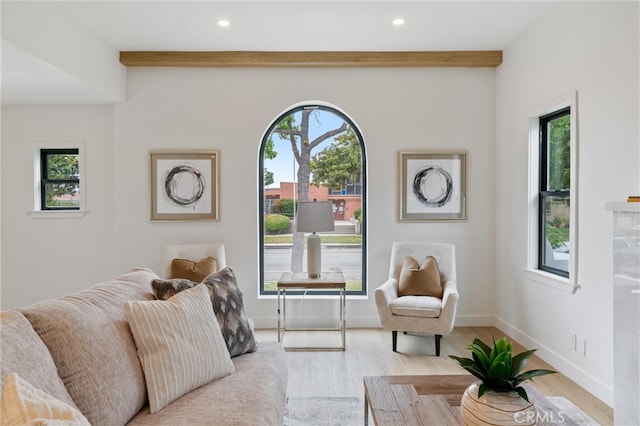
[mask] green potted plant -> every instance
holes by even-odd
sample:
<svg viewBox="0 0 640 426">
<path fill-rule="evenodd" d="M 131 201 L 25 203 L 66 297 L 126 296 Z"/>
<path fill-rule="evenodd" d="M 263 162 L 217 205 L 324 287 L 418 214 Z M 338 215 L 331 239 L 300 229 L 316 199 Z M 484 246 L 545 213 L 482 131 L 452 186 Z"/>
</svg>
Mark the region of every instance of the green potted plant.
<svg viewBox="0 0 640 426">
<path fill-rule="evenodd" d="M 466 347 L 472 352 L 472 358 L 466 358 L 449 355 L 455 361 L 466 370 L 479 379 L 479 383 L 472 384 L 465 393 L 461 402 L 463 421 L 465 418 L 473 419 L 473 424 L 483 424 L 477 420 L 486 416 L 492 423 L 496 421 L 496 413 L 488 414 L 489 410 L 496 409 L 504 419 L 504 424 L 512 423 L 517 413 L 527 410 L 534 409 L 529 399 L 525 388 L 521 386 L 522 383 L 535 377 L 555 373 L 555 371 L 544 369 L 536 369 L 522 372 L 529 358 L 536 350 L 528 350 L 513 356 L 512 351 L 512 343 L 503 338 L 493 342 L 492 348 L 476 337 L 471 345 Z M 518 424 L 522 424 L 520 415 Z M 485 413 L 477 413 L 478 409 Z"/>
</svg>

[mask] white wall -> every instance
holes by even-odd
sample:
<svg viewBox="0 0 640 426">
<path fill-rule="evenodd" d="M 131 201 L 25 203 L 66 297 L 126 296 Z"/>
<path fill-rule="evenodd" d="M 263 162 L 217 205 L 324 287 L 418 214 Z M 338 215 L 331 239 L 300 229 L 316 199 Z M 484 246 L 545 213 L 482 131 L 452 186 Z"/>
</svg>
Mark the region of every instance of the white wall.
<svg viewBox="0 0 640 426">
<path fill-rule="evenodd" d="M 137 266 L 147 266 L 159 271 L 163 244 L 222 240 L 227 245 L 227 260 L 236 273 L 245 294 L 247 309 L 259 327 L 275 327 L 275 300 L 258 298 L 258 147 L 266 127 L 283 110 L 303 100 L 322 100 L 333 104 L 351 116 L 363 131 L 368 154 L 369 192 L 369 293 L 386 279 L 391 242 L 398 240 L 452 241 L 457 245 L 459 286 L 461 291 L 460 324 L 492 324 L 494 272 L 494 201 L 495 69 L 166 69 L 129 69 L 127 102 L 113 107 L 3 107 L 3 142 L 2 305 L 5 309 L 72 292 Z M 149 222 L 150 203 L 149 153 L 150 149 L 219 149 L 221 218 L 220 222 L 166 223 Z M 468 149 L 468 221 L 463 223 L 401 223 L 397 222 L 398 150 Z M 62 220 L 35 220 L 25 213 L 32 208 L 30 140 L 82 139 L 86 141 L 89 213 L 84 219 Z M 348 303 L 347 318 L 348 326 L 379 326 L 372 297 L 367 300 L 353 300 Z M 337 303 L 305 301 L 302 317 L 326 317 Z"/>
<path fill-rule="evenodd" d="M 111 278 L 115 270 L 114 255 L 114 210 L 115 205 L 113 183 L 117 172 L 113 164 L 113 108 L 109 106 L 61 106 L 57 107 L 14 107 L 2 108 L 2 309 L 19 306 L 81 290 L 102 279 Z M 32 142 L 84 141 L 86 154 L 86 192 L 80 195 L 87 198 L 88 214 L 82 219 L 34 218 L 28 214 L 34 207 L 33 151 Z"/>
<path fill-rule="evenodd" d="M 504 51 L 504 62 L 497 70 L 497 111 L 496 250 L 497 268 L 496 311 L 499 326 L 528 346 L 540 348 L 539 354 L 607 403 L 612 404 L 613 360 L 612 287 L 612 216 L 604 207 L 606 201 L 623 200 L 629 195 L 640 193 L 638 108 L 639 44 L 637 2 L 564 3 Z M 573 91 L 578 91 L 577 109 L 579 162 L 578 191 L 578 274 L 580 289 L 573 294 L 531 280 L 525 272 L 527 252 L 528 119 L 535 109 Z M 587 339 L 587 357 L 569 348 L 569 329 Z"/>
<path fill-rule="evenodd" d="M 227 247 L 227 261 L 234 269 L 245 293 L 247 307 L 258 326 L 275 326 L 275 300 L 258 299 L 258 150 L 263 133 L 274 118 L 291 105 L 306 100 L 319 100 L 331 103 L 351 115 L 364 134 L 369 166 L 369 287 L 374 289 L 387 278 L 391 241 L 418 239 L 455 242 L 458 246 L 460 287 L 463 293 L 460 312 L 463 316 L 487 318 L 493 311 L 493 193 L 495 70 L 435 69 L 231 69 L 129 69 L 128 102 L 115 107 L 115 162 L 119 171 L 116 182 L 116 198 L 122 207 L 116 210 L 115 223 L 117 247 L 132 246 L 129 250 L 118 250 L 116 264 L 123 270 L 139 264 L 157 267 L 162 244 L 195 241 L 224 241 Z M 469 149 L 469 221 L 465 223 L 407 224 L 397 222 L 397 152 L 402 149 L 448 149 Z M 198 149 L 211 148 L 220 150 L 221 194 L 221 221 L 216 223 L 149 223 L 149 150 L 170 148 Z M 349 326 L 378 326 L 377 312 L 371 298 L 349 302 L 347 317 Z M 337 307 L 337 303 L 304 301 L 304 314 L 290 311 L 293 315 L 322 318 Z"/>
</svg>

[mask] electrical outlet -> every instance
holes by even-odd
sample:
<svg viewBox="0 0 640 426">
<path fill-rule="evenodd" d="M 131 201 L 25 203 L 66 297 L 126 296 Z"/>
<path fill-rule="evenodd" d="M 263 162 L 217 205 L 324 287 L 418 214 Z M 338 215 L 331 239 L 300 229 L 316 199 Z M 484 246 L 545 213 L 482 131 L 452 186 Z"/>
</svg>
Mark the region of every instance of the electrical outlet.
<svg viewBox="0 0 640 426">
<path fill-rule="evenodd" d="M 574 351 L 576 350 L 577 338 L 576 333 L 570 330 L 569 333 L 569 348 Z"/>
<path fill-rule="evenodd" d="M 577 349 L 582 356 L 586 357 L 587 353 L 586 340 L 586 338 L 582 336 L 578 336 L 577 339 Z"/>
</svg>

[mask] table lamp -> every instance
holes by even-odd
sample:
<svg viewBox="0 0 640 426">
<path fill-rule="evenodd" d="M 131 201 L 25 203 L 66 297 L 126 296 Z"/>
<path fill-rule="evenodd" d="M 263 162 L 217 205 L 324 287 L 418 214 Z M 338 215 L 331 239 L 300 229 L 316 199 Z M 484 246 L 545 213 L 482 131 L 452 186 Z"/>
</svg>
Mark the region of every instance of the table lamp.
<svg viewBox="0 0 640 426">
<path fill-rule="evenodd" d="M 309 278 L 316 278 L 320 277 L 321 269 L 321 238 L 315 232 L 334 231 L 333 207 L 330 201 L 315 201 L 300 201 L 298 204 L 298 210 L 296 222 L 296 230 L 299 232 L 311 232 L 307 239 L 307 270 Z"/>
</svg>

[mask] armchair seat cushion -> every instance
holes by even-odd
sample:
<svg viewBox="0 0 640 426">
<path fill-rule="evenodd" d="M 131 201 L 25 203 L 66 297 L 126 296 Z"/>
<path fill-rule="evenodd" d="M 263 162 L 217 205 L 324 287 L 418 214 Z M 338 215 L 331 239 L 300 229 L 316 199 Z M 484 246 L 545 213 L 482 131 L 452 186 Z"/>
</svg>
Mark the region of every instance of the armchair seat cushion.
<svg viewBox="0 0 640 426">
<path fill-rule="evenodd" d="M 437 318 L 440 314 L 442 306 L 442 299 L 437 297 L 425 296 L 403 296 L 394 300 L 390 303 L 390 307 L 392 314 L 400 316 L 429 318 Z"/>
</svg>

